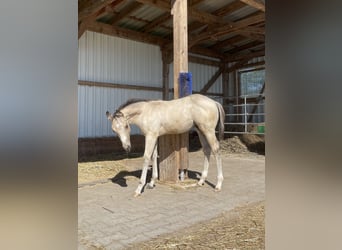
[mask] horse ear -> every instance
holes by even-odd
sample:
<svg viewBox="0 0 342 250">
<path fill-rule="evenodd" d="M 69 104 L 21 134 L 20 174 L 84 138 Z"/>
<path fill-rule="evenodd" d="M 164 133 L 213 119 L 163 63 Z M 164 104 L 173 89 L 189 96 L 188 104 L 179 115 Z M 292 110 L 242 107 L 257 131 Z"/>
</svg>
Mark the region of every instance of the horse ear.
<svg viewBox="0 0 342 250">
<path fill-rule="evenodd" d="M 113 115 L 108 111 L 107 110 L 106 115 L 108 119 L 109 120 L 113 120 Z"/>
<path fill-rule="evenodd" d="M 114 114 L 114 116 L 120 118 L 118 117 L 123 117 L 124 116 L 122 112 L 117 110 Z"/>
</svg>

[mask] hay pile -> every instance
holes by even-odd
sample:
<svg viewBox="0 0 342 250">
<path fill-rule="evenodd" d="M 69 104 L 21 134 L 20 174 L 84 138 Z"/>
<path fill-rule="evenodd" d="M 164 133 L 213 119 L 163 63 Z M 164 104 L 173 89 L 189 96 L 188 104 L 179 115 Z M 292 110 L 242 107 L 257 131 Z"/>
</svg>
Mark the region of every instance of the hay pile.
<svg viewBox="0 0 342 250">
<path fill-rule="evenodd" d="M 219 216 L 211 220 L 198 223 L 173 233 L 162 235 L 149 241 L 134 244 L 127 249 L 131 250 L 136 249 L 146 250 L 151 249 L 265 249 L 265 239 L 264 202 L 262 201 L 235 208 L 235 209 L 223 213 Z"/>
<path fill-rule="evenodd" d="M 223 153 L 247 153 L 249 152 L 247 146 L 243 143 L 241 141 L 238 136 L 233 136 L 235 137 L 225 139 L 220 142 L 220 146 L 222 154 Z"/>
</svg>

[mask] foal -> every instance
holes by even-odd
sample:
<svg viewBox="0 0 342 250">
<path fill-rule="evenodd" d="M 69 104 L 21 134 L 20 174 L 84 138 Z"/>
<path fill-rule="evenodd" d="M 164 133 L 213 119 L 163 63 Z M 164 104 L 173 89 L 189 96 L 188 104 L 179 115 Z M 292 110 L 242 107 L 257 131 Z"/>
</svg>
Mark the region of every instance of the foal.
<svg viewBox="0 0 342 250">
<path fill-rule="evenodd" d="M 145 136 L 145 147 L 143 168 L 139 184 L 135 192 L 135 196 L 140 195 L 143 188 L 146 183 L 146 177 L 148 166 L 152 164 L 152 180 L 148 185 L 153 189 L 155 181 L 158 177 L 157 162 L 157 137 L 167 134 L 180 134 L 188 131 L 194 127 L 198 133 L 205 157 L 203 170 L 198 185 L 203 185 L 208 173 L 210 154 L 213 153 L 216 159 L 217 169 L 217 183 L 215 190 L 220 192 L 223 180 L 222 161 L 219 152 L 219 143 L 215 135 L 215 129 L 218 122 L 219 124 L 219 139 L 223 139 L 225 113 L 221 104 L 205 96 L 198 94 L 194 94 L 189 96 L 178 99 L 168 101 L 154 100 L 156 101 L 136 100 L 131 100 L 120 106 L 118 110 L 113 114 L 106 112 L 107 117 L 112 123 L 112 130 L 117 133 L 122 143 L 123 148 L 128 152 L 131 150 L 130 135 L 130 124 L 136 124 Z"/>
</svg>

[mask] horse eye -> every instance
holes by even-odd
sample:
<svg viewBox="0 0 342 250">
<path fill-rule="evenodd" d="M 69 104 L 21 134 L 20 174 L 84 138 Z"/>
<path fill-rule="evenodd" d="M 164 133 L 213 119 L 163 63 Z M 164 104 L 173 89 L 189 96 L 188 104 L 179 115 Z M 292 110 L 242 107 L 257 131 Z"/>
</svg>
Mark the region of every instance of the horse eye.
<svg viewBox="0 0 342 250">
<path fill-rule="evenodd" d="M 128 125 L 127 126 L 126 124 L 125 129 L 128 129 Z"/>
</svg>

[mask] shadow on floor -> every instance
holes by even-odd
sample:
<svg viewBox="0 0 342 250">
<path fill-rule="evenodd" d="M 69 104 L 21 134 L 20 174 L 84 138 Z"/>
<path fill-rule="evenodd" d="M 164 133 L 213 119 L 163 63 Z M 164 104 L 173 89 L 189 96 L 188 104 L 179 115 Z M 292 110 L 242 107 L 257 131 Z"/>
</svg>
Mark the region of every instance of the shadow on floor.
<svg viewBox="0 0 342 250">
<path fill-rule="evenodd" d="M 127 187 L 127 177 L 135 177 L 139 180 L 142 172 L 142 170 L 135 170 L 133 171 L 122 171 L 118 173 L 118 174 L 111 178 L 110 179 L 112 182 L 113 183 L 120 185 L 122 187 Z M 191 170 L 187 170 L 187 178 L 191 180 L 195 180 L 199 181 L 201 174 L 200 172 Z M 146 182 L 147 183 L 149 183 L 151 179 L 152 175 L 152 171 L 150 168 L 147 173 Z M 207 180 L 204 182 L 211 187 L 215 189 L 215 185 Z"/>
</svg>

